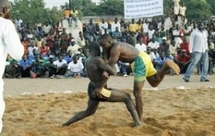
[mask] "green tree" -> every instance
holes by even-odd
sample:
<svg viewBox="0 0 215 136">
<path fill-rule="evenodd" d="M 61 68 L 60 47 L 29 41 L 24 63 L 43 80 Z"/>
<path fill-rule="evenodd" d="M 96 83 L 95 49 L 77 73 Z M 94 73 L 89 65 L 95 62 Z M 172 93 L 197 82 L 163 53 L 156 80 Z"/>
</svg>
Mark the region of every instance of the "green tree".
<svg viewBox="0 0 215 136">
<path fill-rule="evenodd" d="M 45 8 L 45 5 L 44 0 L 15 0 L 13 4 L 12 2 L 13 7 L 12 16 L 14 19 L 19 18 L 23 19 L 24 22 L 32 24 L 39 23 L 43 23 L 51 18 L 56 19 L 57 22 L 62 15 L 61 14 L 62 11 L 59 10 L 55 7 L 54 7 L 51 9 Z"/>
<path fill-rule="evenodd" d="M 123 0 L 103 0 L 99 6 L 97 6 L 97 10 L 96 10 L 99 16 L 100 15 L 123 15 L 124 13 L 124 4 Z"/>
<path fill-rule="evenodd" d="M 187 1 L 184 1 L 185 5 L 187 8 L 187 13 L 186 11 L 187 18 L 196 20 L 200 20 L 208 18 L 212 17 L 211 16 L 211 10 L 210 5 L 205 1 L 207 0 L 191 0 Z"/>
<path fill-rule="evenodd" d="M 215 0 L 205 0 L 208 1 L 206 2 L 210 4 L 212 15 L 215 15 Z"/>
</svg>

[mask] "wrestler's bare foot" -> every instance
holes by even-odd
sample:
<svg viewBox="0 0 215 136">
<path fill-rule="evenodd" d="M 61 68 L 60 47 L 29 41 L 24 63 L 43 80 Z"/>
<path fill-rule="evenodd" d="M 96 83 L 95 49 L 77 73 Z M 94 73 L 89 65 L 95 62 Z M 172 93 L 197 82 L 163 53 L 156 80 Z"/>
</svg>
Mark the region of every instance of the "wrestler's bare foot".
<svg viewBox="0 0 215 136">
<path fill-rule="evenodd" d="M 144 123 L 133 123 L 135 124 L 131 127 L 136 127 L 134 128 L 142 126 L 146 126 L 146 124 Z"/>
<path fill-rule="evenodd" d="M 166 60 L 166 66 L 173 70 L 176 74 L 180 74 L 180 69 L 178 65 L 171 60 Z"/>
</svg>

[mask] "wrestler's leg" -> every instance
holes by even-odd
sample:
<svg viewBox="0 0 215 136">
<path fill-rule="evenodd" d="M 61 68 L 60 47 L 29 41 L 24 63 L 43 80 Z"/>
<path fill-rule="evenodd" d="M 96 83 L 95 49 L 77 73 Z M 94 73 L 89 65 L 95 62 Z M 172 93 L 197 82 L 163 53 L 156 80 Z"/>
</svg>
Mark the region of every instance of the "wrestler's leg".
<svg viewBox="0 0 215 136">
<path fill-rule="evenodd" d="M 138 126 L 141 125 L 141 122 L 139 118 L 133 102 L 129 94 L 119 90 L 111 90 L 111 94 L 109 98 L 108 99 L 109 102 L 124 102 L 133 119 L 134 121 L 134 126 Z"/>
<path fill-rule="evenodd" d="M 89 99 L 88 104 L 88 106 L 86 110 L 82 111 L 79 112 L 66 122 L 61 125 L 63 126 L 67 126 L 84 118 L 94 114 L 96 111 L 98 107 L 99 101 L 96 101 Z"/>
<path fill-rule="evenodd" d="M 159 71 L 155 74 L 151 76 L 147 77 L 147 81 L 149 82 L 152 87 L 154 87 L 158 86 L 163 79 L 166 73 L 169 69 L 171 69 L 177 74 L 181 73 L 180 72 L 180 69 L 178 65 L 174 62 L 171 60 L 166 60 L 165 64 L 163 66 L 160 71 Z"/>
</svg>

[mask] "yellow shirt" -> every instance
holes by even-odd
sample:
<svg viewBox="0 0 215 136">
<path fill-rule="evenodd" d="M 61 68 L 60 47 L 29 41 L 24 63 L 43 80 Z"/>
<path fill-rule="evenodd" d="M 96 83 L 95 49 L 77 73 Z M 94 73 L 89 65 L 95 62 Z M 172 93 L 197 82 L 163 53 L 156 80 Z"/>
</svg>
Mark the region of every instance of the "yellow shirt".
<svg viewBox="0 0 215 136">
<path fill-rule="evenodd" d="M 75 17 L 77 16 L 78 12 L 79 11 L 75 10 L 74 13 L 72 9 L 71 14 L 74 18 Z"/>
<path fill-rule="evenodd" d="M 138 28 L 137 24 L 135 23 L 133 24 L 129 24 L 129 31 L 132 32 L 137 32 Z"/>
<path fill-rule="evenodd" d="M 69 17 L 70 15 L 70 10 L 64 10 L 63 15 L 64 13 L 64 17 Z"/>
</svg>

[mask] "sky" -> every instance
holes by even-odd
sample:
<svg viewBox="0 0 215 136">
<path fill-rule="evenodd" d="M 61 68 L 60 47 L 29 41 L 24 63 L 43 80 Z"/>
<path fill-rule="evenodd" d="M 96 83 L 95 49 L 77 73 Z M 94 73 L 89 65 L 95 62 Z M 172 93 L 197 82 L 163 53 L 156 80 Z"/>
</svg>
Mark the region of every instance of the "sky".
<svg viewBox="0 0 215 136">
<path fill-rule="evenodd" d="M 66 4 L 65 3 L 65 2 L 69 3 L 69 0 L 44 0 L 45 4 L 46 2 L 46 7 L 51 8 L 54 6 L 58 6 Z M 9 0 L 13 2 L 15 0 Z"/>
</svg>

